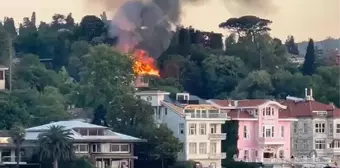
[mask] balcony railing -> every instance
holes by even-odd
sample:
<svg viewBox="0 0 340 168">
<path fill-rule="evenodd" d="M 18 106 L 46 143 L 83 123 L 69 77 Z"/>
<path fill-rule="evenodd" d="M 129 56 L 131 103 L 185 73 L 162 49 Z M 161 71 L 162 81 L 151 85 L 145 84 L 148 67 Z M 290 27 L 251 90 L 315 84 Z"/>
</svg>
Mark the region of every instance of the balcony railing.
<svg viewBox="0 0 340 168">
<path fill-rule="evenodd" d="M 16 164 L 16 160 L 17 156 L 4 156 L 2 157 L 1 158 L 1 162 L 5 164 Z M 26 157 L 20 156 L 19 159 L 19 164 L 27 164 L 28 160 L 29 160 L 28 157 Z"/>
<path fill-rule="evenodd" d="M 226 157 L 226 153 L 209 153 L 208 155 L 210 159 L 225 159 Z"/>
<path fill-rule="evenodd" d="M 331 159 L 327 158 L 296 158 L 292 159 L 278 158 L 263 158 L 262 160 L 260 159 L 251 160 L 243 159 L 235 159 L 235 161 L 255 162 L 260 162 L 264 164 L 291 164 L 295 165 L 312 164 L 320 164 L 324 165 L 329 164 L 330 166 L 333 162 L 334 164 L 334 160 L 332 161 Z"/>
<path fill-rule="evenodd" d="M 209 140 L 226 140 L 227 136 L 227 134 L 225 133 L 221 133 L 217 134 L 219 133 L 215 133 L 213 134 L 209 134 L 209 138 L 208 136 Z"/>
<path fill-rule="evenodd" d="M 219 118 L 223 119 L 227 119 L 228 118 L 227 113 L 207 113 L 203 114 L 197 113 L 186 113 L 186 118 L 212 118 L 212 119 L 214 118 L 219 119 Z"/>
<path fill-rule="evenodd" d="M 331 159 L 325 158 L 298 158 L 290 159 L 272 158 L 263 158 L 263 161 L 261 161 L 265 164 L 328 164 L 332 163 Z"/>
<path fill-rule="evenodd" d="M 270 144 L 282 145 L 286 142 L 285 141 L 283 137 L 259 137 L 258 139 L 258 143 L 261 144 L 265 145 Z"/>
</svg>

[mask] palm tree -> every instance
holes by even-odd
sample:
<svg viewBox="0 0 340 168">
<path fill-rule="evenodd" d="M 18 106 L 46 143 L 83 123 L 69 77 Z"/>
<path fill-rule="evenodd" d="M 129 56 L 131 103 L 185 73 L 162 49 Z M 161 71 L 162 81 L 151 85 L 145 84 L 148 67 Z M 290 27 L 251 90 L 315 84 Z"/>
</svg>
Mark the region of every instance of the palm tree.
<svg viewBox="0 0 340 168">
<path fill-rule="evenodd" d="M 16 168 L 19 168 L 20 158 L 20 152 L 21 146 L 25 139 L 25 129 L 19 124 L 14 124 L 14 126 L 10 129 L 9 133 L 12 139 L 16 149 L 15 152 Z"/>
<path fill-rule="evenodd" d="M 40 159 L 53 159 L 53 168 L 58 168 L 58 160 L 62 159 L 63 160 L 70 160 L 73 156 L 73 152 L 72 139 L 73 141 L 71 130 L 67 129 L 66 130 L 64 126 L 54 125 L 50 127 L 48 131 L 43 133 L 39 134 L 38 138 L 38 142 L 40 149 Z"/>
</svg>

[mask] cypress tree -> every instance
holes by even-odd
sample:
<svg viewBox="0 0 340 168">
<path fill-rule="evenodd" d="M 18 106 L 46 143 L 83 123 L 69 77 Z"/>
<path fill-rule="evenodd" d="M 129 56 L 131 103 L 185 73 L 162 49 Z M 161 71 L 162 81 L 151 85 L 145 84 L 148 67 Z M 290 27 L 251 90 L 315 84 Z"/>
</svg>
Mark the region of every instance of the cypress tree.
<svg viewBox="0 0 340 168">
<path fill-rule="evenodd" d="M 304 63 L 302 69 L 302 73 L 305 75 L 310 75 L 314 74 L 316 70 L 316 66 L 315 62 L 316 58 L 315 53 L 314 43 L 312 39 L 310 39 L 307 47 Z"/>
</svg>

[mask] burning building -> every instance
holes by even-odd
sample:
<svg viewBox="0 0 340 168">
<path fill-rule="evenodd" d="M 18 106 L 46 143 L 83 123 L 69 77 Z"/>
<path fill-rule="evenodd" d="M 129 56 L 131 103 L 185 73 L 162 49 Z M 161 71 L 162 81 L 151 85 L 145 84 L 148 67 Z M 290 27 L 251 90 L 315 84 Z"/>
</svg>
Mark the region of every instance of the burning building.
<svg viewBox="0 0 340 168">
<path fill-rule="evenodd" d="M 159 71 L 157 68 L 155 63 L 155 59 L 148 54 L 149 53 L 145 51 L 140 49 L 136 49 L 132 54 L 134 62 L 133 67 L 134 72 L 138 75 L 137 76 L 136 79 L 134 83 L 134 87 L 139 88 L 145 88 L 149 87 L 149 82 L 147 76 L 161 76 L 159 75 Z"/>
</svg>

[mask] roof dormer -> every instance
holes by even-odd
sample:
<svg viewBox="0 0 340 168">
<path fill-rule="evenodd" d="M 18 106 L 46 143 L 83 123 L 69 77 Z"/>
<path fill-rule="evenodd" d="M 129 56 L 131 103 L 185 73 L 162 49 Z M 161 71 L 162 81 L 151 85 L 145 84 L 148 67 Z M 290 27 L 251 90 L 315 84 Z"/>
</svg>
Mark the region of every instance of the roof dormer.
<svg viewBox="0 0 340 168">
<path fill-rule="evenodd" d="M 176 100 L 179 101 L 189 101 L 190 99 L 190 94 L 188 93 L 177 93 L 176 96 Z"/>
</svg>

